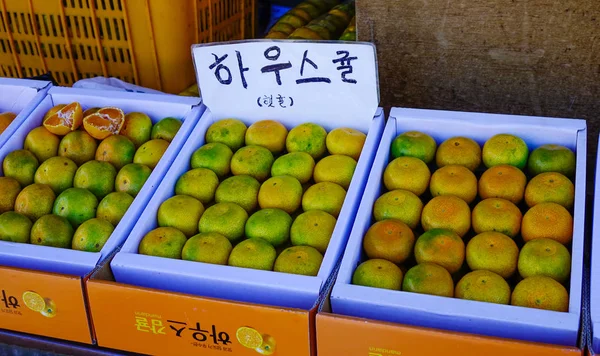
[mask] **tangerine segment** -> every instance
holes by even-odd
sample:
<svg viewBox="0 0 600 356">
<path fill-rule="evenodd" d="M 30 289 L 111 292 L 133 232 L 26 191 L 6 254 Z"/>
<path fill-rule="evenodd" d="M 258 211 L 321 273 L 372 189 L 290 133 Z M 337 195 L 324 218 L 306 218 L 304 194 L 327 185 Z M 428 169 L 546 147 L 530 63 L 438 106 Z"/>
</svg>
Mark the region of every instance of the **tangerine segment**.
<svg viewBox="0 0 600 356">
<path fill-rule="evenodd" d="M 261 346 L 263 342 L 263 338 L 261 334 L 253 328 L 247 327 L 241 327 L 236 331 L 236 336 L 241 345 L 251 349 L 255 349 Z"/>
<path fill-rule="evenodd" d="M 43 122 L 44 127 L 53 134 L 63 136 L 72 131 L 76 130 L 81 126 L 83 118 L 83 112 L 81 106 L 78 102 L 73 102 L 63 107 L 59 110 L 45 118 Z"/>
<path fill-rule="evenodd" d="M 24 303 L 27 307 L 33 311 L 37 312 L 41 312 L 46 306 L 45 300 L 38 293 L 31 291 L 26 291 L 25 293 L 24 291 L 22 298 Z"/>
<path fill-rule="evenodd" d="M 119 134 L 123 126 L 125 119 L 125 114 L 121 109 L 114 107 L 107 107 L 99 110 L 95 113 L 86 116 L 83 120 L 83 124 L 86 131 L 93 137 L 100 140 L 104 139 L 109 136 Z"/>
</svg>

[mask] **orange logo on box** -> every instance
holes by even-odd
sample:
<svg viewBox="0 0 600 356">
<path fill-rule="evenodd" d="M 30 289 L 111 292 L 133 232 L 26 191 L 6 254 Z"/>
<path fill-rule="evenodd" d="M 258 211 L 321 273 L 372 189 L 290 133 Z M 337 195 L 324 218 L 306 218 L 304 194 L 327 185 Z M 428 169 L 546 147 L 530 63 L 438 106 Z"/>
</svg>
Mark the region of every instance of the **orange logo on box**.
<svg viewBox="0 0 600 356">
<path fill-rule="evenodd" d="M 399 356 L 403 353 L 399 351 L 382 348 L 373 347 L 369 347 L 369 351 L 368 356 Z"/>
</svg>

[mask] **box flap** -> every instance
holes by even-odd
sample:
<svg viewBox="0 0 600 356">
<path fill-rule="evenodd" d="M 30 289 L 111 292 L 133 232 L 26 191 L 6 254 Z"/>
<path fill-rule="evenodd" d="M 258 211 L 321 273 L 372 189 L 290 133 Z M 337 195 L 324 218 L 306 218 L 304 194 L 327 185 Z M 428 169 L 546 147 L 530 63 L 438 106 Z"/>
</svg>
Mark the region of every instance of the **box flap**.
<svg viewBox="0 0 600 356">
<path fill-rule="evenodd" d="M 338 125 L 342 122 L 350 126 L 359 121 L 371 121 L 377 110 L 379 99 L 378 74 L 375 46 L 370 43 L 252 40 L 210 44 L 193 45 L 192 50 L 199 88 L 204 103 L 218 119 L 232 116 L 237 117 L 268 119 L 288 118 L 296 119 L 298 124 L 311 120 L 331 120 Z"/>
</svg>

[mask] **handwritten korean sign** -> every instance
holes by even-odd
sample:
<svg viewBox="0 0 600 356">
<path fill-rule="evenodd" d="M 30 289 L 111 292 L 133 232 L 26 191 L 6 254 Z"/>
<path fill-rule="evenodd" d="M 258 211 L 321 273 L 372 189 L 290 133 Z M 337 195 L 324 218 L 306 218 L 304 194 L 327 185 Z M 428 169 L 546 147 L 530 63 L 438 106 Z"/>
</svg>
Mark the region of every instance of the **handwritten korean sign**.
<svg viewBox="0 0 600 356">
<path fill-rule="evenodd" d="M 322 118 L 331 115 L 348 120 L 371 120 L 377 108 L 379 100 L 377 64 L 374 46 L 368 43 L 353 43 L 256 40 L 194 46 L 192 50 L 201 94 L 204 102 L 215 116 L 258 118 L 302 117 L 303 121 Z"/>
</svg>

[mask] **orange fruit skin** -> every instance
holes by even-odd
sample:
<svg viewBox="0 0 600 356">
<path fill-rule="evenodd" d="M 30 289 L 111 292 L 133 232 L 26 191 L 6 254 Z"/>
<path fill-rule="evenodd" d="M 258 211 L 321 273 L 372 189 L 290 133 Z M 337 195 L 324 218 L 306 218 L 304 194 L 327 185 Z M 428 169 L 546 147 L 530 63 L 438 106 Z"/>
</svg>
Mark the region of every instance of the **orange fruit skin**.
<svg viewBox="0 0 600 356">
<path fill-rule="evenodd" d="M 280 176 L 276 177 L 273 177 L 265 181 L 260 187 L 258 195 L 258 202 L 261 209 L 270 208 L 278 208 L 290 214 L 294 213 L 301 206 L 303 191 L 302 186 L 298 180 L 290 176 Z"/>
<path fill-rule="evenodd" d="M 19 183 L 16 179 L 8 177 L 0 177 L 0 214 L 9 211 L 13 210 L 16 199 L 18 195 L 21 190 L 21 187 Z"/>
<path fill-rule="evenodd" d="M 469 273 L 462 277 L 460 281 L 457 284 L 455 290 L 455 298 L 500 304 L 510 304 L 511 291 L 510 287 L 506 281 L 499 275 L 493 272 L 484 270 L 477 270 Z"/>
<path fill-rule="evenodd" d="M 556 172 L 546 172 L 538 175 L 531 179 L 525 190 L 525 201 L 528 206 L 532 207 L 540 203 L 547 202 L 553 202 L 559 204 L 568 209 L 572 208 L 574 204 L 575 187 L 571 181 L 567 177 L 560 173 Z"/>
<path fill-rule="evenodd" d="M 353 158 L 343 155 L 330 155 L 320 160 L 315 166 L 313 174 L 314 181 L 317 183 L 324 182 L 330 182 L 338 184 L 347 190 L 350 186 L 357 163 Z"/>
<path fill-rule="evenodd" d="M 406 156 L 414 157 L 419 159 L 428 164 L 434 160 L 437 147 L 436 141 L 430 136 L 424 133 L 417 131 L 408 131 L 399 135 L 392 141 L 390 151 L 391 156 L 395 158 Z"/>
<path fill-rule="evenodd" d="M 412 230 L 404 223 L 399 220 L 389 219 L 377 222 L 370 227 L 363 239 L 363 247 L 367 255 L 371 259 L 384 259 L 397 264 L 401 264 L 410 257 L 413 247 L 415 239 Z"/>
<path fill-rule="evenodd" d="M 520 275 L 524 278 L 537 275 L 544 275 L 552 278 L 561 283 L 565 283 L 569 277 L 571 269 L 571 257 L 567 248 L 560 243 L 551 239 L 536 239 L 526 243 L 522 248 L 519 255 L 518 268 Z"/>
<path fill-rule="evenodd" d="M 519 250 L 515 242 L 509 237 L 503 234 L 497 232 L 489 231 L 477 235 L 471 239 L 467 245 L 466 252 L 466 260 L 471 270 L 487 270 L 496 273 L 504 278 L 508 278 L 513 275 L 517 268 Z"/>
<path fill-rule="evenodd" d="M 3 112 L 5 113 L 0 113 L 0 133 L 1 135 L 12 122 L 15 119 L 16 115 L 12 113 L 8 112 Z"/>
<path fill-rule="evenodd" d="M 398 189 L 385 193 L 379 197 L 374 204 L 373 210 L 373 214 L 376 221 L 379 221 L 392 218 L 400 220 L 407 224 L 411 229 L 415 229 L 418 225 L 422 212 L 423 204 L 419 197 L 407 190 Z"/>
<path fill-rule="evenodd" d="M 523 217 L 521 229 L 521 234 L 525 242 L 540 238 L 549 238 L 557 241 L 563 244 L 567 244 L 572 241 L 573 229 L 573 218 L 567 209 L 560 205 L 555 203 L 540 203 L 529 209 Z"/>
<path fill-rule="evenodd" d="M 47 130 L 56 135 L 63 136 L 72 131 L 76 130 L 82 125 L 83 113 L 81 106 L 78 102 L 73 102 L 63 107 L 53 114 L 43 120 L 43 125 Z"/>
<path fill-rule="evenodd" d="M 448 165 L 462 165 L 473 171 L 479 167 L 482 159 L 481 152 L 481 148 L 477 142 L 469 138 L 463 137 L 452 137 L 443 142 L 438 148 L 436 154 L 436 163 L 439 168 Z"/>
<path fill-rule="evenodd" d="M 488 198 L 478 203 L 473 210 L 472 215 L 472 222 L 473 230 L 478 234 L 490 231 L 500 232 L 512 238 L 517 236 L 521 228 L 522 214 L 518 207 L 506 199 L 496 198 Z"/>
<path fill-rule="evenodd" d="M 382 259 L 370 259 L 360 264 L 356 269 L 353 275 L 352 284 L 370 287 L 394 290 L 400 290 L 402 283 L 403 273 L 399 267 L 389 261 Z"/>
<path fill-rule="evenodd" d="M 421 217 L 421 222 L 422 226 L 425 231 L 438 228 L 443 229 L 449 229 L 455 232 L 462 237 L 468 232 L 471 226 L 471 212 L 467 203 L 463 200 L 454 196 L 439 196 L 430 200 L 423 209 Z"/>
<path fill-rule="evenodd" d="M 336 128 L 329 132 L 326 138 L 326 147 L 330 154 L 335 155 L 337 154 L 344 155 L 351 157 L 355 160 L 358 161 L 364 145 L 366 138 L 365 134 L 357 130 L 349 128 Z"/>
<path fill-rule="evenodd" d="M 408 270 L 405 275 L 402 284 L 402 289 L 403 291 L 449 297 L 454 297 L 454 283 L 450 274 L 445 268 L 433 263 L 423 263 L 415 266 Z"/>
<path fill-rule="evenodd" d="M 531 154 L 528 161 L 528 167 L 529 173 L 533 176 L 546 172 L 558 172 L 570 178 L 574 177 L 576 168 L 576 158 L 575 153 L 568 148 L 560 145 L 552 144 L 547 144 L 536 148 Z"/>
<path fill-rule="evenodd" d="M 569 308 L 569 296 L 567 290 L 559 283 L 550 277 L 542 276 L 532 276 L 525 279 L 518 283 L 513 292 L 511 298 L 511 304 L 515 306 L 519 306 L 540 309 L 551 310 L 561 312 L 568 312 Z"/>
<path fill-rule="evenodd" d="M 431 177 L 429 186 L 432 197 L 447 195 L 453 195 L 459 197 L 469 204 L 472 203 L 477 196 L 477 179 L 474 173 L 464 166 L 456 165 L 448 165 L 436 170 Z"/>
<path fill-rule="evenodd" d="M 248 127 L 245 133 L 245 145 L 256 145 L 264 147 L 270 150 L 274 154 L 282 152 L 285 148 L 285 143 L 288 132 L 285 126 L 278 122 L 273 120 L 263 120 L 254 123 Z"/>
<path fill-rule="evenodd" d="M 514 135 L 508 134 L 497 134 L 486 141 L 483 147 L 482 154 L 483 162 L 487 168 L 499 165 L 511 165 L 523 169 L 526 167 L 529 154 L 529 150 L 527 144 L 520 138 Z"/>
<path fill-rule="evenodd" d="M 85 130 L 93 137 L 99 140 L 103 140 L 109 136 L 119 134 L 125 122 L 125 114 L 121 109 L 114 107 L 107 107 L 99 110 L 83 119 L 83 125 Z"/>
<path fill-rule="evenodd" d="M 407 190 L 412 192 L 418 196 L 422 195 L 427 189 L 431 175 L 430 171 L 426 164 L 420 159 L 413 157 L 404 156 L 395 159 L 389 163 L 384 172 L 383 177 L 384 184 L 388 190 L 401 189 Z"/>
<path fill-rule="evenodd" d="M 508 200 L 515 204 L 519 204 L 523 199 L 525 188 L 527 183 L 527 179 L 525 175 L 519 168 L 509 165 L 498 165 L 486 170 L 482 175 L 479 181 L 479 194 L 481 199 L 496 198 L 500 198 Z"/>
<path fill-rule="evenodd" d="M 453 274 L 459 271 L 464 261 L 465 255 L 465 245 L 461 237 L 452 230 L 444 229 L 433 229 L 424 233 L 418 238 L 414 248 L 415 258 L 418 264 L 425 263 L 434 263 L 447 269 L 449 273 Z"/>
</svg>

